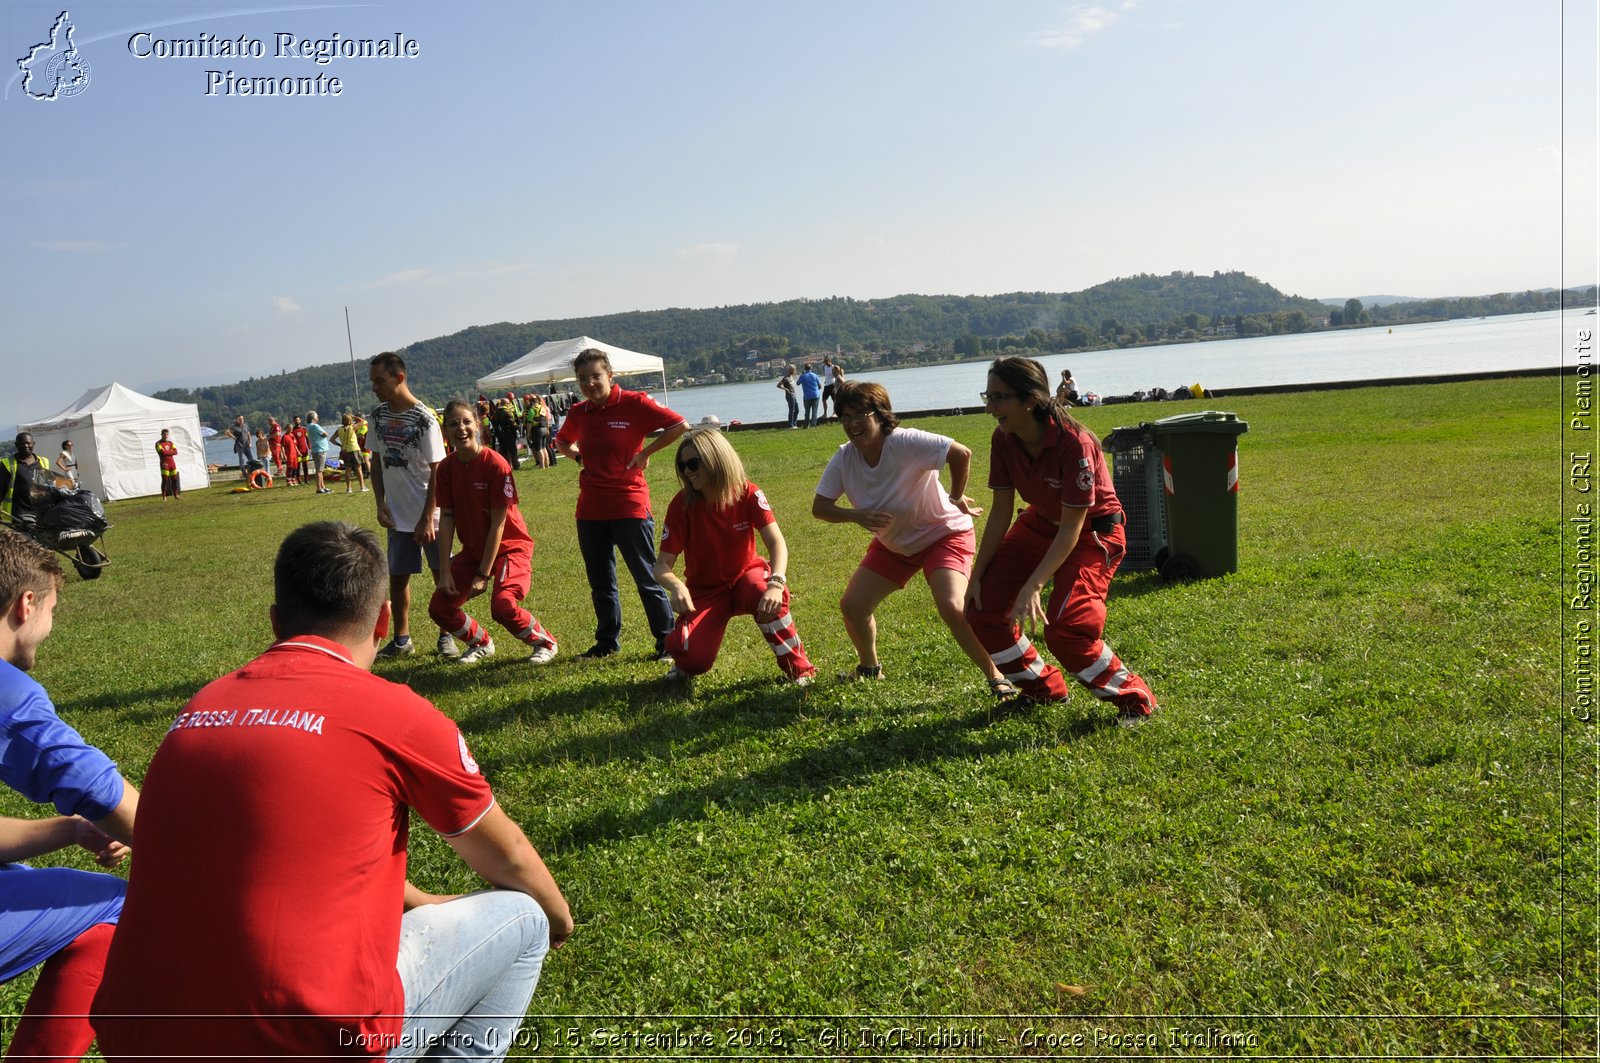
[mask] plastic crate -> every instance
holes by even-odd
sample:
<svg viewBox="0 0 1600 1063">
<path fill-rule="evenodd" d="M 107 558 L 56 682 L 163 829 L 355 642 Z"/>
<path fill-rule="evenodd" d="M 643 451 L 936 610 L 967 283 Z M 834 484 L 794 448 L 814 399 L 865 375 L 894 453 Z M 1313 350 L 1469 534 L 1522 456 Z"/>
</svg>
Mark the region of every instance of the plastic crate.
<svg viewBox="0 0 1600 1063">
<path fill-rule="evenodd" d="M 1114 488 L 1124 509 L 1127 552 L 1120 568 L 1124 570 L 1146 570 L 1158 568 L 1166 558 L 1168 550 L 1168 522 L 1162 472 L 1162 456 L 1147 425 L 1115 428 L 1101 443 L 1110 466 Z"/>
</svg>

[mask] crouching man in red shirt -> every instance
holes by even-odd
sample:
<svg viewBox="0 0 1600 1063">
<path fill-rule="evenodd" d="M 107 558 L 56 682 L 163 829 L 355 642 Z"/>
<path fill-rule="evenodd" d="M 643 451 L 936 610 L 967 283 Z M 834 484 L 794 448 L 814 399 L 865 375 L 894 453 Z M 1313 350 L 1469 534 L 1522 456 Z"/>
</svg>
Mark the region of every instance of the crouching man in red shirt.
<svg viewBox="0 0 1600 1063">
<path fill-rule="evenodd" d="M 275 566 L 274 644 L 251 664 L 204 687 L 177 716 L 149 766 L 141 801 L 138 859 L 94 1014 L 106 1058 L 413 1057 L 434 1050 L 476 1059 L 504 1059 L 526 1012 L 548 948 L 560 947 L 574 927 L 567 903 L 538 853 L 497 803 L 456 725 L 420 696 L 368 672 L 389 625 L 384 547 L 371 532 L 340 521 L 299 527 L 281 546 Z M 452 898 L 425 894 L 406 879 L 407 828 L 412 808 L 494 889 Z"/>
</svg>

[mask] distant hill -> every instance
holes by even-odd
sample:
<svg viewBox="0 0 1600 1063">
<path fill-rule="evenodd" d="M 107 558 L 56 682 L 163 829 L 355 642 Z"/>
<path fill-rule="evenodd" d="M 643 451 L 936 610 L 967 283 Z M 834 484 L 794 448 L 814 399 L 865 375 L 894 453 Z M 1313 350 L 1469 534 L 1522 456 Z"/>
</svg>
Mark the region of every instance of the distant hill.
<svg viewBox="0 0 1600 1063">
<path fill-rule="evenodd" d="M 836 297 L 698 309 L 676 308 L 534 322 L 477 325 L 450 335 L 415 342 L 403 348 L 416 394 L 438 405 L 453 394 L 476 395 L 475 380 L 548 340 L 584 335 L 664 357 L 669 377 L 695 384 L 761 378 L 775 374 L 785 362 L 811 360 L 841 348 L 847 366 L 924 364 L 1013 353 L 1029 354 L 1313 330 L 1327 326 L 1334 310 L 1326 302 L 1290 295 L 1242 272 L 1175 273 L 1118 278 L 1074 293 L 1020 292 L 992 296 L 898 295 L 866 300 Z M 354 395 L 349 362 L 336 362 L 235 383 L 156 392 L 156 398 L 199 404 L 202 421 L 220 428 L 241 413 L 254 425 L 267 417 L 319 409 L 325 418 L 353 404 L 365 406 L 371 402 L 363 376 Z M 1546 309 L 1551 297 L 1519 293 L 1468 300 L 1430 300 L 1414 304 L 1427 316 L 1479 315 Z M 1399 321 L 1402 310 L 1383 306 L 1349 324 Z"/>
</svg>

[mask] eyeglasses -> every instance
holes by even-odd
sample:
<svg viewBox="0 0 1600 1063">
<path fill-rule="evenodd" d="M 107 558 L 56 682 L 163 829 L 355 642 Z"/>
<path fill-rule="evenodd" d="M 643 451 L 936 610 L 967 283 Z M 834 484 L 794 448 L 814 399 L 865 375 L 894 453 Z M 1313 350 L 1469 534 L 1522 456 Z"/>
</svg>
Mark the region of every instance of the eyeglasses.
<svg viewBox="0 0 1600 1063">
<path fill-rule="evenodd" d="M 697 456 L 686 459 L 677 463 L 677 467 L 680 473 L 691 473 L 698 472 L 701 467 L 701 459 Z"/>
<path fill-rule="evenodd" d="M 851 411 L 852 412 L 837 411 L 838 419 L 842 422 L 865 422 L 869 420 L 873 414 L 877 412 L 874 408 L 868 408 Z"/>
<path fill-rule="evenodd" d="M 980 400 L 986 403 L 997 403 L 1007 399 L 1017 397 L 1017 393 L 1003 392 L 990 392 L 986 391 L 978 393 Z"/>
</svg>

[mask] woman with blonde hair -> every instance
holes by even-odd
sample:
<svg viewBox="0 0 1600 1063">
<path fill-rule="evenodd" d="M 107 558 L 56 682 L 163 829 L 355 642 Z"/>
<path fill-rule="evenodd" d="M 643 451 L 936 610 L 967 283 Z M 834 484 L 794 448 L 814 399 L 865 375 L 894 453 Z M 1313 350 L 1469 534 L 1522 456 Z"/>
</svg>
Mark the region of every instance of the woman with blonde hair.
<svg viewBox="0 0 1600 1063">
<path fill-rule="evenodd" d="M 753 616 L 785 676 L 801 686 L 809 684 L 817 672 L 808 659 L 789 612 L 786 542 L 763 491 L 748 479 L 737 452 L 716 427 L 690 430 L 679 443 L 675 463 L 682 489 L 670 502 L 653 575 L 668 594 L 677 619 L 664 647 L 675 663 L 668 675 L 688 677 L 709 671 L 721 646 L 728 620 L 735 615 Z M 756 551 L 755 540 L 758 533 L 771 560 L 763 560 Z M 678 556 L 685 556 L 685 576 L 681 580 L 674 571 Z"/>
</svg>

